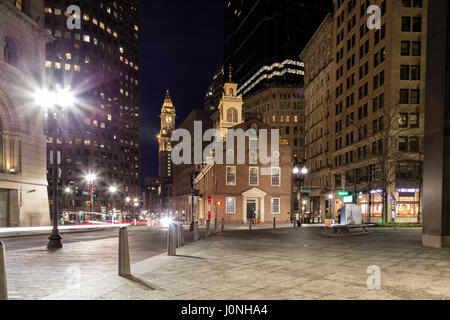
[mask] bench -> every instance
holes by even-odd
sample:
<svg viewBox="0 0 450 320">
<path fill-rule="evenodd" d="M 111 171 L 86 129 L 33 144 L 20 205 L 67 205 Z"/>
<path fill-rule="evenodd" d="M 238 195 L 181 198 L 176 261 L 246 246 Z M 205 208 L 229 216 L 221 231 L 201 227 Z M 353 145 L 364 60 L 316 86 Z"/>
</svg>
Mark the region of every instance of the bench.
<svg viewBox="0 0 450 320">
<path fill-rule="evenodd" d="M 368 228 L 374 225 L 370 224 L 360 224 L 358 225 L 334 225 L 329 227 L 325 227 L 323 232 L 322 233 L 323 236 L 335 237 L 342 236 L 347 236 L 365 234 L 370 233 L 369 229 Z"/>
</svg>

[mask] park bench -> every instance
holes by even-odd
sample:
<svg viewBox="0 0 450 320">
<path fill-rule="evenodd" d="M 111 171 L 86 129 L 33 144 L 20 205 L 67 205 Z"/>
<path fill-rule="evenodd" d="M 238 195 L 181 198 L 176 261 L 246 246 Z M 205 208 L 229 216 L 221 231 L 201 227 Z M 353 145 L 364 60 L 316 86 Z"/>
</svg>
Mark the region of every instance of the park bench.
<svg viewBox="0 0 450 320">
<path fill-rule="evenodd" d="M 334 225 L 329 227 L 325 227 L 323 232 L 322 233 L 323 236 L 335 237 L 342 236 L 347 236 L 365 234 L 370 233 L 369 229 L 368 228 L 374 225 L 370 224 L 360 224 L 358 225 Z"/>
</svg>

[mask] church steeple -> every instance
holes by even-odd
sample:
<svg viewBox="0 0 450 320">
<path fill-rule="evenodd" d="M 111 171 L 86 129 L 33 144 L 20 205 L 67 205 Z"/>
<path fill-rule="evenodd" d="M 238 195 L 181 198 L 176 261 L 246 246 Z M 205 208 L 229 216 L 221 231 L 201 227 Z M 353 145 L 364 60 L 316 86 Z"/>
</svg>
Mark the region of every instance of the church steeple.
<svg viewBox="0 0 450 320">
<path fill-rule="evenodd" d="M 158 134 L 159 150 L 159 176 L 164 178 L 172 176 L 172 166 L 171 155 L 172 147 L 171 138 L 172 134 L 175 129 L 175 121 L 176 113 L 175 108 L 171 99 L 169 90 L 167 90 L 162 107 L 161 112 L 161 128 L 159 136 Z"/>
</svg>

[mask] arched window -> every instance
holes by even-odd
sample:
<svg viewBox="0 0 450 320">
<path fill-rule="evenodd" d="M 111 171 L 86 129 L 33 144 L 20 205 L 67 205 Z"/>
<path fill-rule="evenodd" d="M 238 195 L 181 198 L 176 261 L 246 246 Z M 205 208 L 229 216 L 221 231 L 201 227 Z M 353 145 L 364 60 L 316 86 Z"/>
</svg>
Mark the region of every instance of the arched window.
<svg viewBox="0 0 450 320">
<path fill-rule="evenodd" d="M 238 121 L 238 113 L 236 109 L 235 108 L 231 108 L 227 110 L 227 122 L 233 123 L 237 123 Z"/>
<path fill-rule="evenodd" d="M 7 63 L 12 65 L 17 66 L 17 49 L 15 44 L 12 40 L 11 38 L 7 37 L 5 38 L 4 49 L 4 58 Z"/>
<path fill-rule="evenodd" d="M 229 95 L 232 96 L 234 95 L 234 91 L 233 88 L 230 88 L 229 91 Z"/>
</svg>

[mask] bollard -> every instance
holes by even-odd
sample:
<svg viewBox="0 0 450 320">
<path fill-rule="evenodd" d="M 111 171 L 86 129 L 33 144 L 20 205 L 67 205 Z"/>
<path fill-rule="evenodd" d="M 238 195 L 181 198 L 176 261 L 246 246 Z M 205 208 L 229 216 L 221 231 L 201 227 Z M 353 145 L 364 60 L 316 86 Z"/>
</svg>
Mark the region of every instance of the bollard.
<svg viewBox="0 0 450 320">
<path fill-rule="evenodd" d="M 222 218 L 221 223 L 221 232 L 225 231 L 224 230 L 224 218 Z"/>
<path fill-rule="evenodd" d="M 0 300 L 8 300 L 7 281 L 6 271 L 5 252 L 5 248 L 4 244 L 1 240 L 0 243 Z"/>
<path fill-rule="evenodd" d="M 297 224 L 297 218 L 295 217 L 294 216 L 293 223 L 294 228 L 296 228 Z"/>
<path fill-rule="evenodd" d="M 210 220 L 207 220 L 206 222 L 205 237 L 206 238 L 208 238 L 210 235 Z"/>
<path fill-rule="evenodd" d="M 273 221 L 273 229 L 277 228 L 276 227 L 276 219 L 274 216 Z"/>
<path fill-rule="evenodd" d="M 199 239 L 199 228 L 198 221 L 194 223 L 194 241 L 198 241 Z"/>
<path fill-rule="evenodd" d="M 179 224 L 178 225 L 178 247 L 184 246 L 184 233 L 183 224 L 181 223 Z"/>
<path fill-rule="evenodd" d="M 168 228 L 168 234 L 167 241 L 168 255 L 171 256 L 175 256 L 176 254 L 176 227 L 174 224 L 170 224 Z"/>
<path fill-rule="evenodd" d="M 218 231 L 218 222 L 217 218 L 215 218 L 214 227 L 214 233 L 217 233 Z"/>
<path fill-rule="evenodd" d="M 129 253 L 128 234 L 127 227 L 121 227 L 119 230 L 119 275 L 122 276 L 131 276 L 130 257 Z"/>
<path fill-rule="evenodd" d="M 249 230 L 252 230 L 252 219 L 249 219 Z"/>
<path fill-rule="evenodd" d="M 135 218 L 134 220 L 134 226 L 138 225 L 137 224 L 137 222 Z"/>
<path fill-rule="evenodd" d="M 179 233 L 178 224 L 174 223 L 173 226 L 174 230 L 175 246 L 177 249 L 179 246 Z"/>
</svg>

